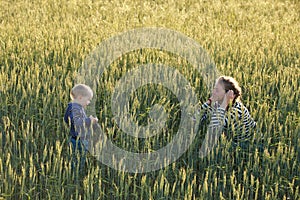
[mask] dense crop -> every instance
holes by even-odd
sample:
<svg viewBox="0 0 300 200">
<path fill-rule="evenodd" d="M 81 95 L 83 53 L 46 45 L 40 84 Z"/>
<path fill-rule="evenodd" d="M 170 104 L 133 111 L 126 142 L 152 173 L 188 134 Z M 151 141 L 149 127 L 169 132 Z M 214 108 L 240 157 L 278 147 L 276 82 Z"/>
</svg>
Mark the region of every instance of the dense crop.
<svg viewBox="0 0 300 200">
<path fill-rule="evenodd" d="M 88 1 L 7 1 L 1 0 L 0 7 L 0 150 L 0 199 L 175 199 L 300 199 L 300 128 L 299 124 L 300 62 L 300 5 L 298 1 L 265 0 L 241 1 L 230 0 L 200 1 Z M 71 174 L 68 129 L 62 119 L 67 104 L 70 100 L 69 92 L 76 80 L 76 74 L 85 58 L 104 40 L 122 32 L 143 27 L 162 27 L 178 31 L 195 40 L 204 48 L 211 57 L 220 73 L 235 77 L 241 84 L 243 91 L 243 101 L 259 126 L 254 139 L 264 147 L 263 153 L 254 147 L 248 153 L 236 152 L 235 158 L 228 148 L 229 142 L 222 136 L 219 144 L 210 155 L 204 158 L 198 157 L 198 152 L 205 130 L 201 130 L 193 144 L 177 161 L 160 170 L 146 173 L 129 173 L 118 171 L 98 162 L 91 156 L 87 165 L 87 173 L 77 184 Z M 196 90 L 199 103 L 206 101 L 209 92 L 203 83 L 201 75 L 191 69 L 190 64 L 184 59 L 169 52 L 150 49 L 143 49 L 130 52 L 115 60 L 99 81 L 96 99 L 97 116 L 108 137 L 118 146 L 133 152 L 145 152 L 157 150 L 168 143 L 176 133 L 180 119 L 180 107 L 174 94 L 160 85 L 147 85 L 140 88 L 131 96 L 131 113 L 140 125 L 146 125 L 149 121 L 149 108 L 155 104 L 161 104 L 169 115 L 166 130 L 148 140 L 131 137 L 124 133 L 115 125 L 110 105 L 111 94 L 117 81 L 128 71 L 140 65 L 154 62 L 173 66 L 181 72 Z"/>
</svg>

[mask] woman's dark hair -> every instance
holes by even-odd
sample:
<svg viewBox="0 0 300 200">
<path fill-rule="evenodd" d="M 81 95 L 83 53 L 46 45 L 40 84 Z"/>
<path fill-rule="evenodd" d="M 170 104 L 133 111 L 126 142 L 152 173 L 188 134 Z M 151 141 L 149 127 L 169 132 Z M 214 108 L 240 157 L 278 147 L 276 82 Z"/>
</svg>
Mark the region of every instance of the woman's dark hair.
<svg viewBox="0 0 300 200">
<path fill-rule="evenodd" d="M 235 101 L 240 101 L 240 99 L 242 92 L 241 94 L 241 89 L 238 83 L 234 78 L 227 76 L 221 76 L 218 78 L 218 82 L 222 84 L 225 90 L 225 92 L 229 92 L 227 91 L 232 90 L 234 92 L 235 98 L 233 99 L 233 103 L 237 102 Z"/>
</svg>

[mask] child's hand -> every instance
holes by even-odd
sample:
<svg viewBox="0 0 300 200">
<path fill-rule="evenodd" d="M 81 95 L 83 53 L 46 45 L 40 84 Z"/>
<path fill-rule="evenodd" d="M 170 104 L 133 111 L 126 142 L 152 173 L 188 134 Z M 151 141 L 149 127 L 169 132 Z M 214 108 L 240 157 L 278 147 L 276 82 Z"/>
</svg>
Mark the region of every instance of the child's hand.
<svg viewBox="0 0 300 200">
<path fill-rule="evenodd" d="M 89 118 L 91 119 L 92 124 L 94 124 L 98 122 L 98 118 L 94 117 L 93 117 L 91 114 Z"/>
</svg>

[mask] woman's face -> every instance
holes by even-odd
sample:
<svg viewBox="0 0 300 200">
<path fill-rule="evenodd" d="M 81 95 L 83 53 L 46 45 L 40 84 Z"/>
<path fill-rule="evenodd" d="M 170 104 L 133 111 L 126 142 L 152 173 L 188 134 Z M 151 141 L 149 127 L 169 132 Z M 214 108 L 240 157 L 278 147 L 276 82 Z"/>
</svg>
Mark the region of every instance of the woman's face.
<svg viewBox="0 0 300 200">
<path fill-rule="evenodd" d="M 217 103 L 222 103 L 223 99 L 224 99 L 225 93 L 226 93 L 222 83 L 218 82 L 215 85 L 215 86 L 212 92 L 212 96 L 213 100 L 219 102 Z"/>
</svg>

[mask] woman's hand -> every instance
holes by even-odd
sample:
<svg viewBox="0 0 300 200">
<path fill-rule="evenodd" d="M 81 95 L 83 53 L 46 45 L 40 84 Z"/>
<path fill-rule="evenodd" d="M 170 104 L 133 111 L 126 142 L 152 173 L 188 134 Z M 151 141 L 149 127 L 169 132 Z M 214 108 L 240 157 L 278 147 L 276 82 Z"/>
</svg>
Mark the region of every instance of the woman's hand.
<svg viewBox="0 0 300 200">
<path fill-rule="evenodd" d="M 206 103 L 209 105 L 214 105 L 214 104 L 216 101 L 213 95 L 211 95 L 211 96 L 207 101 Z"/>
<path fill-rule="evenodd" d="M 235 95 L 233 91 L 234 90 L 230 90 L 226 93 L 225 94 L 223 100 L 223 101 L 220 107 L 224 109 L 226 109 L 226 108 L 229 104 L 235 97 Z"/>
</svg>

